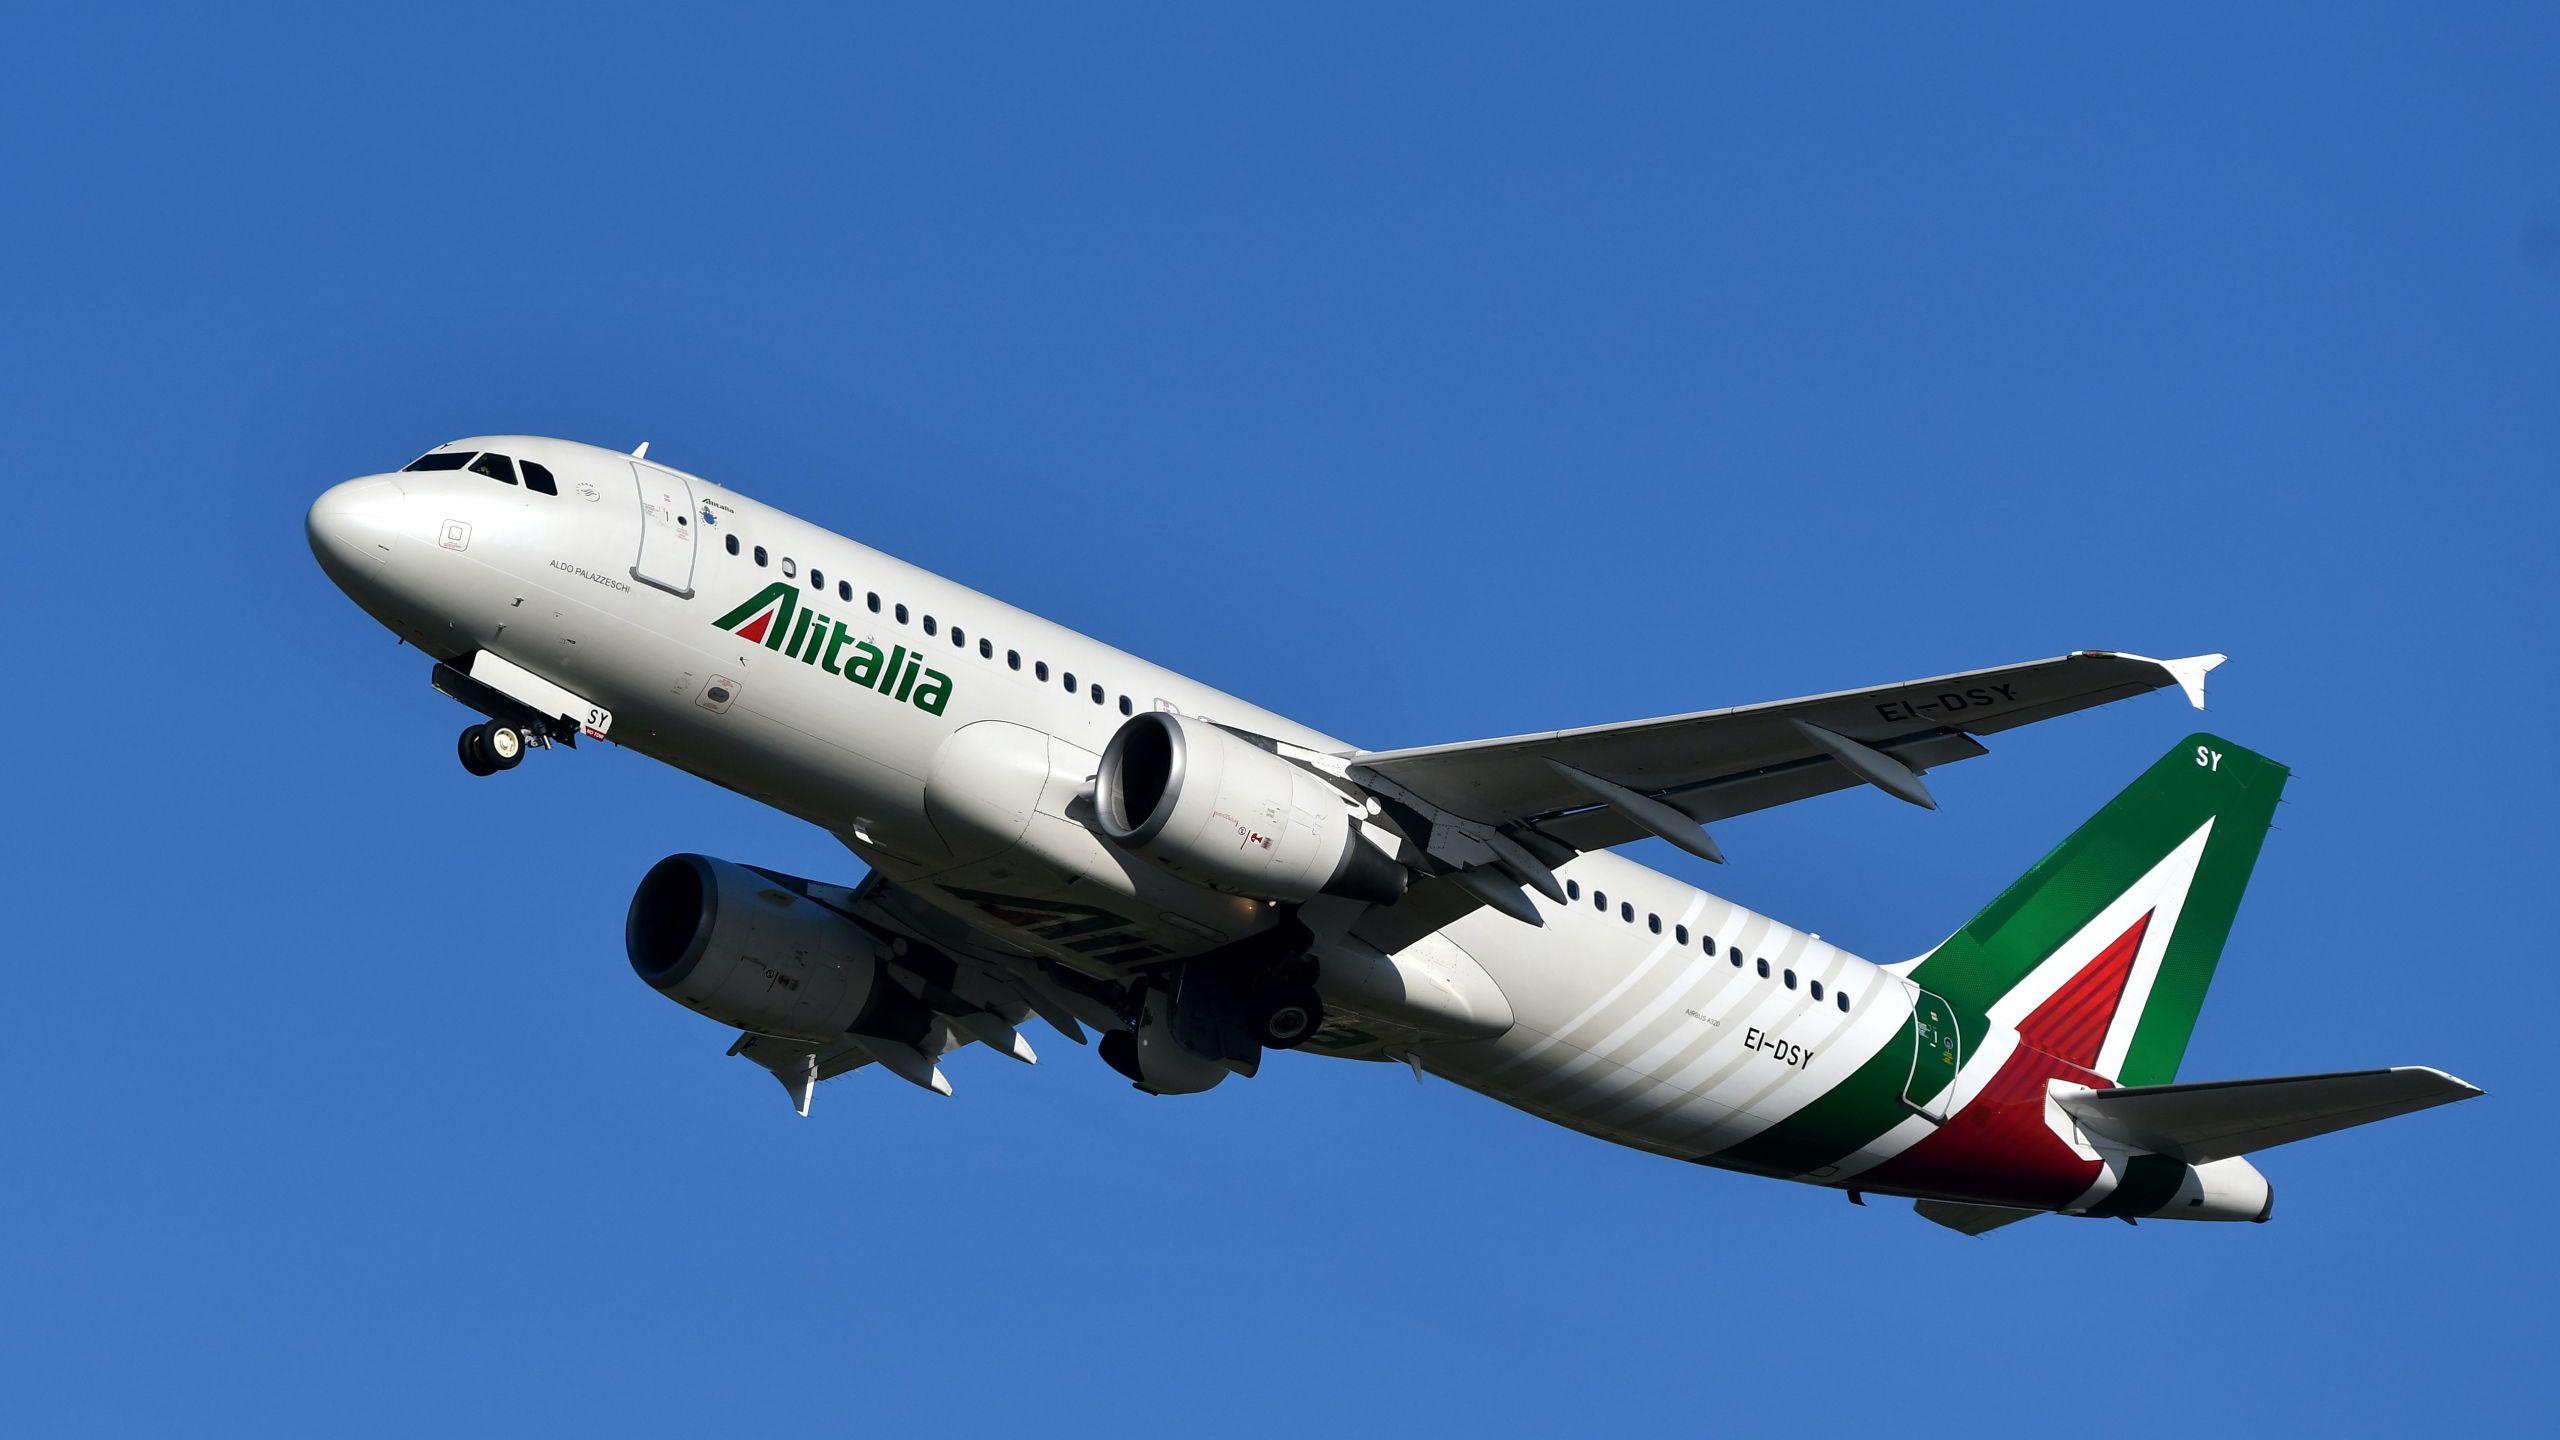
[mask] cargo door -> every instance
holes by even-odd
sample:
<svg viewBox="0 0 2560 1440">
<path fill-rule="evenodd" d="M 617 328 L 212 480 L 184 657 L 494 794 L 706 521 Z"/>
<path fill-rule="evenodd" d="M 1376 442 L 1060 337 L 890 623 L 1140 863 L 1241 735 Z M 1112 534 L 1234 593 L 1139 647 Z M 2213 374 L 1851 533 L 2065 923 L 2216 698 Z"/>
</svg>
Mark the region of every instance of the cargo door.
<svg viewBox="0 0 2560 1440">
<path fill-rule="evenodd" d="M 630 462 L 642 511 L 638 556 L 631 573 L 635 579 L 684 598 L 692 598 L 695 557 L 695 505 L 686 477 L 636 460 Z"/>
</svg>

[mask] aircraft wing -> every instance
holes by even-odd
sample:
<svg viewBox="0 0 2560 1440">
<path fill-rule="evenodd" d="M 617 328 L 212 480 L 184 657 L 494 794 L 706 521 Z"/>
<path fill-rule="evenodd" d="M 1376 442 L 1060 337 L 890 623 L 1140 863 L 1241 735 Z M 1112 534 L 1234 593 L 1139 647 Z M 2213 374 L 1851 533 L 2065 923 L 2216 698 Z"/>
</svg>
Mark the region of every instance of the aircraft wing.
<svg viewBox="0 0 2560 1440">
<path fill-rule="evenodd" d="M 2202 709 L 2204 675 L 2226 657 L 2212 655 L 2165 661 L 2116 652 L 2084 651 L 2049 659 L 1847 691 L 1593 727 L 1339 756 L 1355 779 L 1531 843 L 1551 863 L 1563 858 L 1532 836 L 1578 851 L 1612 847 L 1653 833 L 1711 859 L 1721 859 L 1700 824 L 1867 783 L 1918 805 L 1935 808 L 1920 775 L 1932 767 L 1988 753 L 1974 738 L 2175 685 Z"/>
</svg>

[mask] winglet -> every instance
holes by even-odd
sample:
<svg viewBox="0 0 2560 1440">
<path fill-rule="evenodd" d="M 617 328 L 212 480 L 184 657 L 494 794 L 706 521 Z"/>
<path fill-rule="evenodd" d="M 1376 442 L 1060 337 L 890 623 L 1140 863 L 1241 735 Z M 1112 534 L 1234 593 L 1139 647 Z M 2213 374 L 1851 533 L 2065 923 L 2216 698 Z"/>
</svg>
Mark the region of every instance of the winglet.
<svg viewBox="0 0 2560 1440">
<path fill-rule="evenodd" d="M 2227 661 L 2228 657 L 2222 653 L 2156 661 L 2172 676 L 2194 708 L 2201 711 L 2205 708 L 2205 678 L 2208 673 Z"/>
</svg>

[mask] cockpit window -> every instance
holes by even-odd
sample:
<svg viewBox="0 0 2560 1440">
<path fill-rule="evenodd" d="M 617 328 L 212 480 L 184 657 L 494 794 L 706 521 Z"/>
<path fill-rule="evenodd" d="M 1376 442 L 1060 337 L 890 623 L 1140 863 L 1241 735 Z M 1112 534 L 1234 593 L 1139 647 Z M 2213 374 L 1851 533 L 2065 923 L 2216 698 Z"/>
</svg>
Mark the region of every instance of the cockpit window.
<svg viewBox="0 0 2560 1440">
<path fill-rule="evenodd" d="M 547 495 L 556 495 L 558 491 L 553 474 L 548 468 L 536 462 L 520 461 L 526 487 L 534 492 Z"/>
<path fill-rule="evenodd" d="M 403 472 L 448 471 L 463 469 L 472 459 L 475 452 L 435 452 L 421 456 L 403 468 Z"/>
<path fill-rule="evenodd" d="M 467 467 L 472 471 L 511 485 L 518 484 L 513 462 L 509 457 L 494 453 L 483 453 Z"/>
</svg>

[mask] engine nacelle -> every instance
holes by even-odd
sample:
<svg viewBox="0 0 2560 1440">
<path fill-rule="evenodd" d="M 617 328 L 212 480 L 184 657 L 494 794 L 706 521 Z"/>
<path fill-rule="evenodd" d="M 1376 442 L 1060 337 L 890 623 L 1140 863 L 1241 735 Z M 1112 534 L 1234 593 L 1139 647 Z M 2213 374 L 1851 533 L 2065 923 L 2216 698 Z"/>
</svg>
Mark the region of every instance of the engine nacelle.
<svg viewBox="0 0 2560 1440">
<path fill-rule="evenodd" d="M 912 1042 L 933 1023 L 930 1009 L 885 974 L 886 948 L 883 942 L 808 895 L 813 883 L 777 876 L 698 854 L 678 854 L 652 866 L 635 893 L 626 919 L 626 949 L 635 972 L 661 993 L 717 1021 L 754 1032 L 822 1043 L 838 1039 L 851 1030 Z"/>
<path fill-rule="evenodd" d="M 1099 762 L 1095 800 L 1097 829 L 1114 844 L 1212 889 L 1264 900 L 1300 903 L 1322 893 L 1388 904 L 1401 896 L 1408 876 L 1403 866 L 1360 836 L 1354 802 L 1320 777 L 1217 726 L 1163 710 L 1135 715 L 1113 736 Z"/>
</svg>

